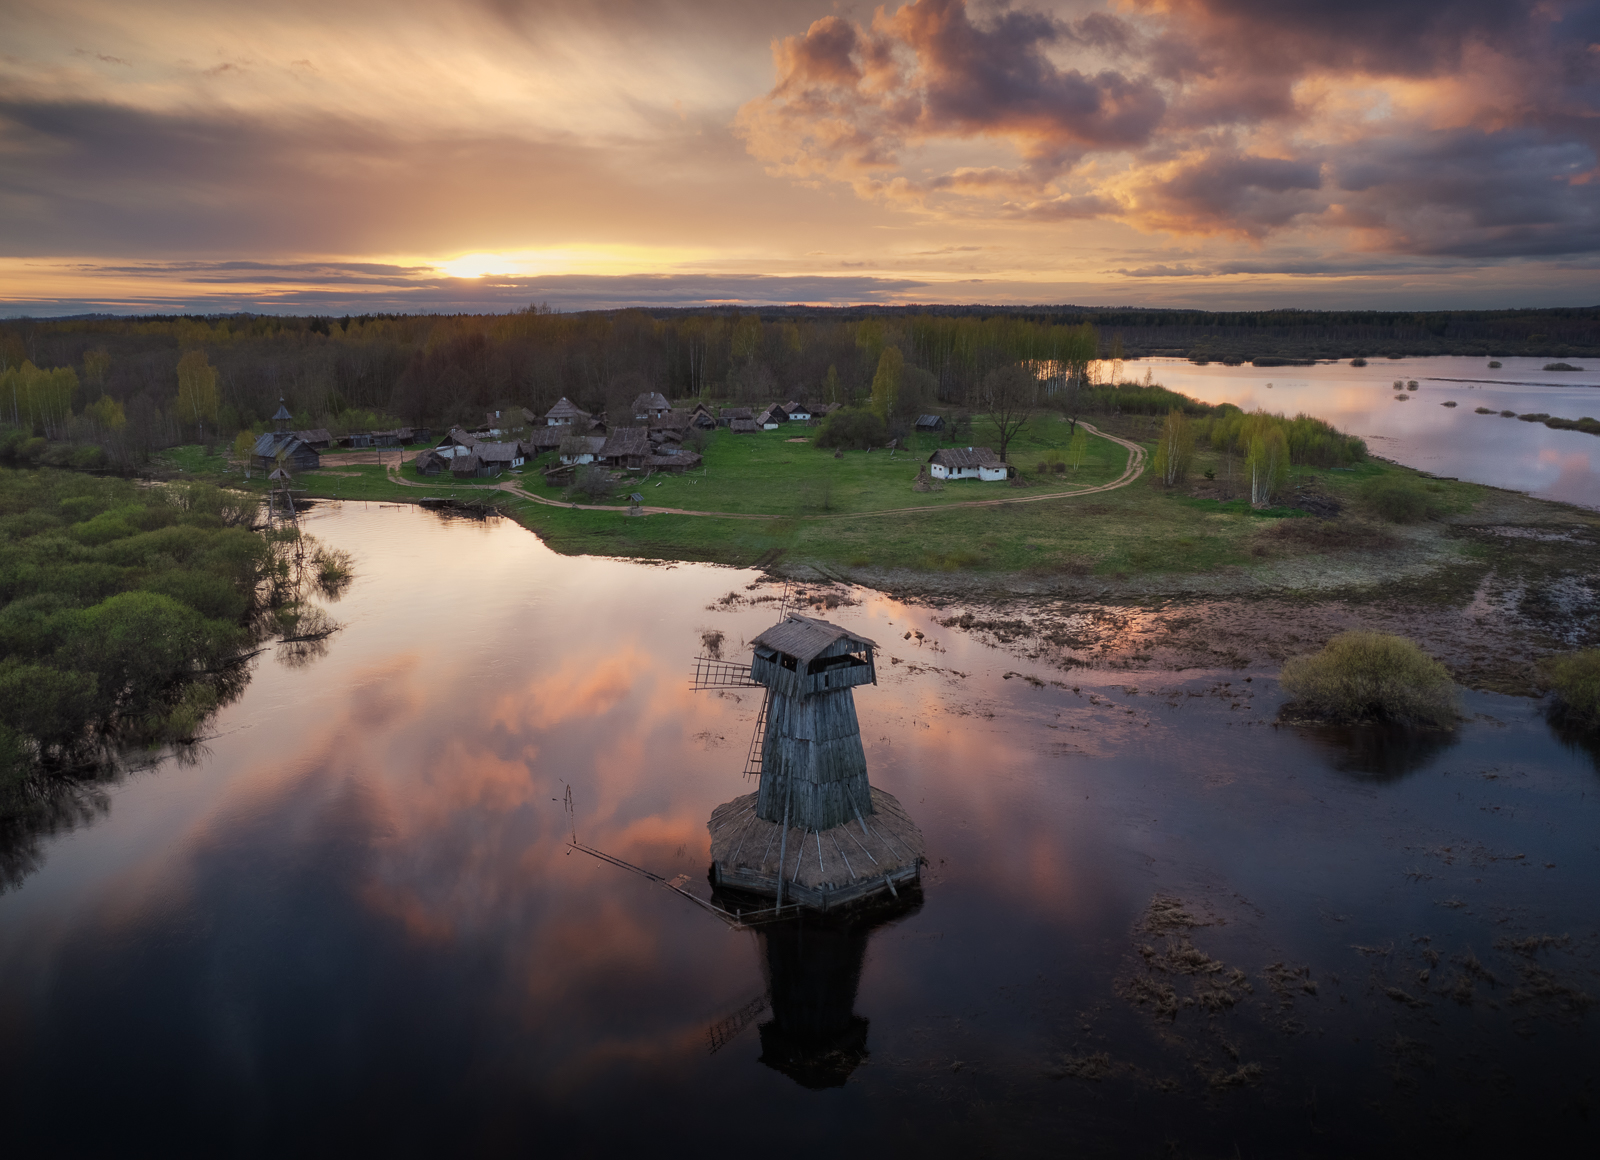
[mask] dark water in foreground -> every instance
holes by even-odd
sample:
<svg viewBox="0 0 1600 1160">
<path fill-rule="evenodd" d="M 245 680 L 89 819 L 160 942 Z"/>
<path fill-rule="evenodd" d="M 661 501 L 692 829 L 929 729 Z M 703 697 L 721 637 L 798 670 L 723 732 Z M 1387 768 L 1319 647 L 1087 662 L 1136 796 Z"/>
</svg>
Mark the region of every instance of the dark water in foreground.
<svg viewBox="0 0 1600 1160">
<path fill-rule="evenodd" d="M 931 861 L 919 907 L 874 929 L 735 932 L 659 886 L 568 849 L 567 787 L 581 840 L 705 890 L 708 814 L 736 794 L 756 702 L 687 691 L 702 629 L 724 630 L 730 650 L 773 620 L 772 606 L 706 607 L 754 579 L 748 572 L 556 557 L 513 524 L 442 523 L 419 510 L 348 507 L 317 514 L 312 530 L 357 555 L 358 581 L 332 612 L 348 626 L 309 668 L 264 663 L 199 762 L 144 773 L 118 787 L 107 818 L 47 844 L 45 865 L 0 901 L 0 1092 L 8 1155 L 586 1153 L 744 1150 L 808 1158 L 876 1149 L 930 1154 L 1349 1155 L 1383 1144 L 1475 1151 L 1498 1141 L 1585 1140 L 1596 1111 L 1600 849 L 1600 777 L 1591 753 L 1562 745 L 1529 702 L 1472 695 L 1469 721 L 1445 744 L 1400 746 L 1271 726 L 1279 695 L 1265 673 L 1057 674 L 938 626 L 928 614 L 876 596 L 830 615 L 885 645 L 881 683 L 856 697 L 875 783 L 897 795 L 924 828 Z"/>
</svg>

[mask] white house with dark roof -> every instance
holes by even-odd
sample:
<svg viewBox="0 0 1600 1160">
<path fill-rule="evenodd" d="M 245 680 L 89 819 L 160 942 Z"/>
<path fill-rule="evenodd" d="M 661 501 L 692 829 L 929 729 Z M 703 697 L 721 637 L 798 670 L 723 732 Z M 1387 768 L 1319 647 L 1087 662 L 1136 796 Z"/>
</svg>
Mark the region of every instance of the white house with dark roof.
<svg viewBox="0 0 1600 1160">
<path fill-rule="evenodd" d="M 577 424 L 587 421 L 590 417 L 588 413 L 579 408 L 564 396 L 546 413 L 546 425 L 555 426 L 563 424 Z"/>
<path fill-rule="evenodd" d="M 638 395 L 631 406 L 636 420 L 645 421 L 657 420 L 670 413 L 671 406 L 667 399 L 659 392 L 646 392 Z"/>
<path fill-rule="evenodd" d="M 998 481 L 1008 479 L 1009 467 L 990 449 L 985 447 L 942 449 L 933 453 L 928 459 L 930 474 L 936 480 L 973 478 L 988 481 Z"/>
</svg>

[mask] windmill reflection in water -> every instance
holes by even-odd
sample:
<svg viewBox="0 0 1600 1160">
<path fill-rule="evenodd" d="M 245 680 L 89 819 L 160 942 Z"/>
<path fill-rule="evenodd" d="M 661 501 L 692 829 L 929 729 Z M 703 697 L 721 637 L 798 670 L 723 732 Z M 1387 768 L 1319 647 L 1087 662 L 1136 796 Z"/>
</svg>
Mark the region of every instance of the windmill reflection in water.
<svg viewBox="0 0 1600 1160">
<path fill-rule="evenodd" d="M 867 1054 L 868 1021 L 853 1009 L 870 932 L 919 908 L 923 837 L 894 796 L 870 786 L 853 696 L 855 686 L 876 683 L 875 642 L 824 620 L 788 612 L 778 624 L 754 638 L 749 666 L 708 657 L 696 660 L 695 689 L 762 687 L 766 690 L 744 772 L 760 779 L 759 789 L 715 808 L 710 820 L 713 889 L 718 905 L 748 920 L 759 916 L 767 992 L 709 1029 L 710 1047 L 715 1052 L 769 1008 L 772 1016 L 759 1026 L 763 1062 L 810 1089 L 842 1085 Z"/>
</svg>

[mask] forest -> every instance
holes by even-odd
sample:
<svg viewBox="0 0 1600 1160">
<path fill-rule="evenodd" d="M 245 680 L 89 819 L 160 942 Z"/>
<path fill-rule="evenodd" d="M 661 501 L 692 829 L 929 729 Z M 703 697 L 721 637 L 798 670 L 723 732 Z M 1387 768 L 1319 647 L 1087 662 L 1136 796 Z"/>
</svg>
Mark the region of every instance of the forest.
<svg viewBox="0 0 1600 1160">
<path fill-rule="evenodd" d="M 1578 356 L 1600 351 L 1600 309 L 1408 313 L 1283 311 L 1246 313 L 1140 310 L 926 308 L 629 310 L 567 314 L 532 306 L 508 315 L 315 317 L 268 316 L 18 319 L 0 322 L 0 422 L 9 424 L 0 459 L 81 467 L 136 467 L 158 449 L 182 443 L 228 443 L 240 432 L 260 432 L 283 398 L 301 427 L 326 427 L 335 434 L 378 426 L 477 424 L 488 409 L 522 406 L 542 413 L 563 395 L 589 411 L 619 413 L 644 390 L 757 405 L 784 399 L 850 403 L 881 400 L 885 363 L 894 371 L 893 410 L 902 423 L 926 409 L 984 408 L 983 386 L 997 368 L 1030 363 L 1050 393 L 1079 390 L 1092 402 L 1094 361 L 1160 354 L 1231 361 L 1464 353 Z"/>
</svg>

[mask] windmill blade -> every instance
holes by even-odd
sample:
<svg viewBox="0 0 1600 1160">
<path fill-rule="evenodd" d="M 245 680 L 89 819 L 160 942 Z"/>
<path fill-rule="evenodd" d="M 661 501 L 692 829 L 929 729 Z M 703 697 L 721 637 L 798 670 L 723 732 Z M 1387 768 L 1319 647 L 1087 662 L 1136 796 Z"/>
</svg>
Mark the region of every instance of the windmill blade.
<svg viewBox="0 0 1600 1160">
<path fill-rule="evenodd" d="M 706 657 L 696 657 L 692 691 L 729 688 L 763 687 L 752 679 L 750 665 Z"/>
<path fill-rule="evenodd" d="M 707 1030 L 708 1046 L 708 1055 L 714 1054 L 735 1038 L 769 1007 L 769 996 L 765 993 L 748 1001 L 728 1016 L 708 1026 Z"/>
</svg>

